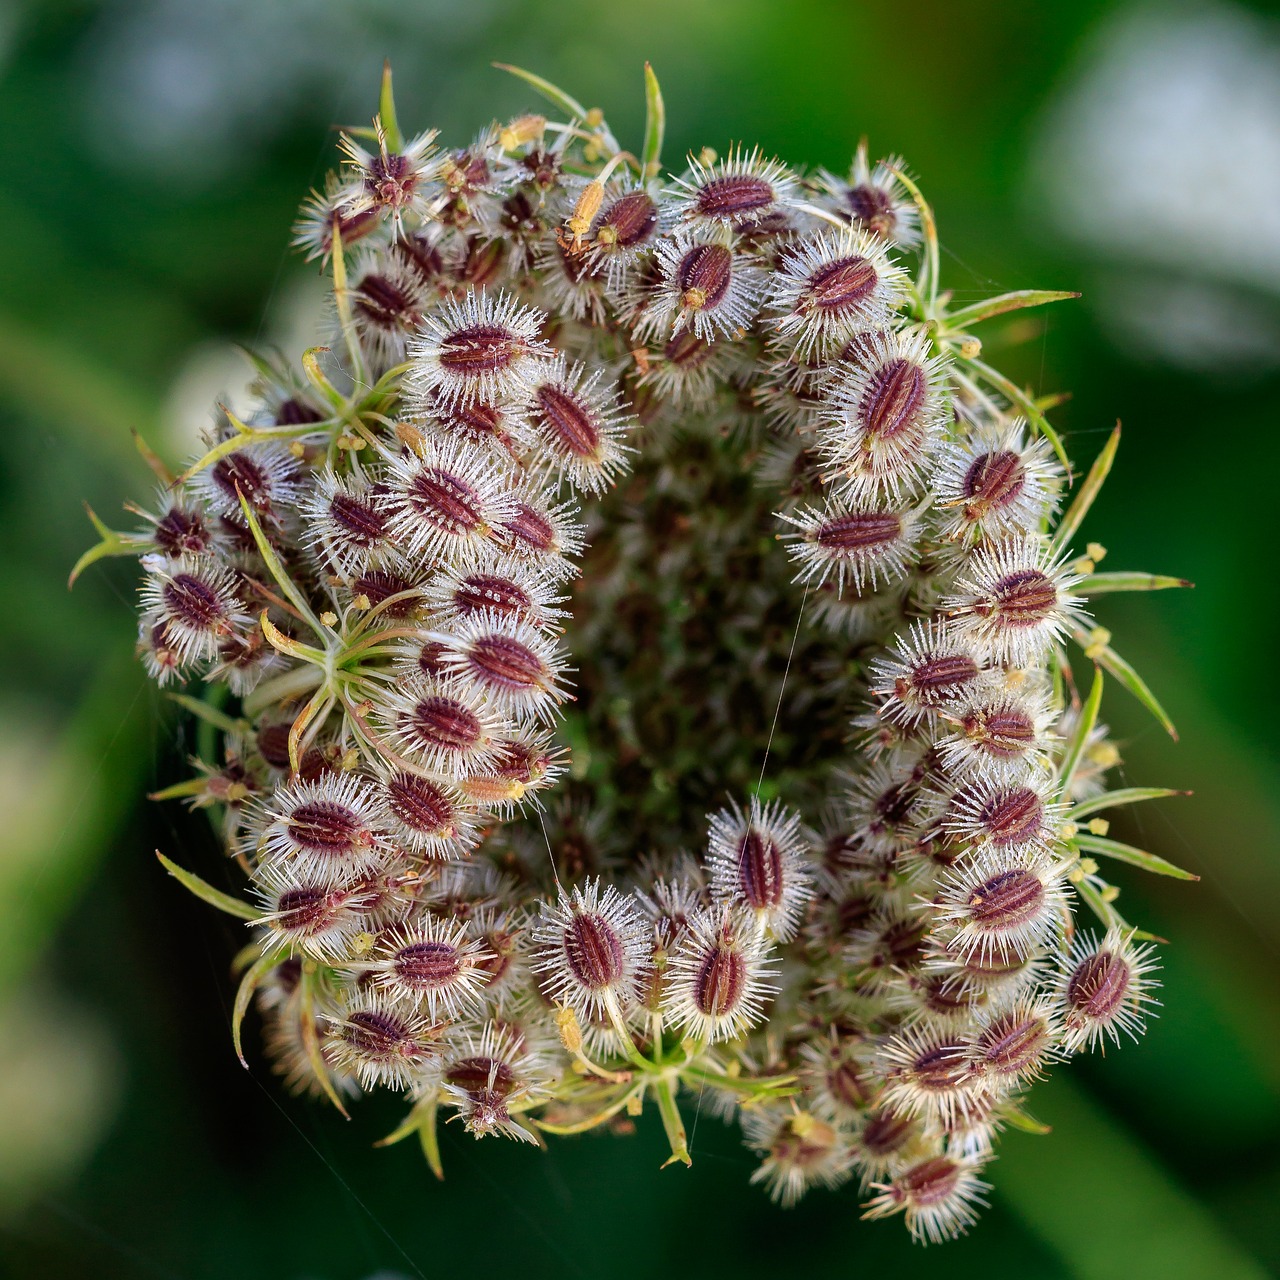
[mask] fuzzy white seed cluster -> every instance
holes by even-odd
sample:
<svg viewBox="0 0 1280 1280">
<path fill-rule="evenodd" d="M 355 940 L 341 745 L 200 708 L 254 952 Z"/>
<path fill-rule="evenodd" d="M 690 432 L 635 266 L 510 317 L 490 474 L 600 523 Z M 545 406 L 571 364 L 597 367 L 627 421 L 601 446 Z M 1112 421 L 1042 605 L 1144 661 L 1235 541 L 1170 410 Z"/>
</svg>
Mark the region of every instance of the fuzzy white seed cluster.
<svg viewBox="0 0 1280 1280">
<path fill-rule="evenodd" d="M 1000 1130 L 1033 1127 L 1023 1097 L 1052 1063 L 1141 1029 L 1155 987 L 1148 937 L 1121 917 L 1098 857 L 1178 870 L 1108 837 L 1104 809 L 1169 792 L 1106 789 L 1118 756 L 1097 716 L 1104 671 L 1160 709 L 1083 609 L 1089 594 L 1174 581 L 1103 572 L 1067 548 L 1110 461 L 1106 453 L 1071 499 L 1065 455 L 1038 402 L 984 362 L 974 326 L 1063 295 L 1023 293 L 955 309 L 940 289 L 933 214 L 899 160 L 870 165 L 864 143 L 847 176 L 797 171 L 749 150 L 694 155 L 680 176 L 660 177 L 661 95 L 649 76 L 650 130 L 639 160 L 621 149 L 601 115 L 548 88 L 562 118 L 520 117 L 453 151 L 399 132 L 387 77 L 375 126 L 343 138 L 343 166 L 303 208 L 296 244 L 332 275 L 332 308 L 297 370 L 261 359 L 256 403 L 219 413 L 202 454 L 177 476 L 147 450 L 162 487 L 139 532 L 111 533 L 84 558 L 129 553 L 141 557 L 140 653 L 160 685 L 178 687 L 218 752 L 167 793 L 209 809 L 249 891 L 236 898 L 167 863 L 197 893 L 245 920 L 257 944 L 242 977 L 237 1023 L 256 995 L 270 1056 L 289 1085 L 345 1106 L 363 1091 L 393 1089 L 411 1104 L 399 1137 L 417 1133 L 437 1168 L 439 1120 L 532 1143 L 657 1109 L 677 1161 L 690 1160 L 679 1100 L 694 1094 L 742 1128 L 762 1162 L 756 1178 L 786 1205 L 811 1187 L 860 1182 L 868 1217 L 899 1213 L 920 1240 L 953 1236 L 973 1222 Z M 1078 685 L 1069 642 L 1097 671 Z M 760 758 L 749 712 L 769 734 Z"/>
</svg>

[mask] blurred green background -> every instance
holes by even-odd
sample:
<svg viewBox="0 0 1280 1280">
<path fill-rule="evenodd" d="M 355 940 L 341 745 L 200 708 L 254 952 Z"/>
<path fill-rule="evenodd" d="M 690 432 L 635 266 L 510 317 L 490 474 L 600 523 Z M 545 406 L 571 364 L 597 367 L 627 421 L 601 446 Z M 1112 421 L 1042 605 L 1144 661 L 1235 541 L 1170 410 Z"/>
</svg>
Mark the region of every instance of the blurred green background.
<svg viewBox="0 0 1280 1280">
<path fill-rule="evenodd" d="M 10 0 L 0 11 L 0 851 L 0 1271 L 18 1277 L 168 1277 L 315 1280 L 483 1274 L 634 1277 L 674 1274 L 1220 1277 L 1280 1274 L 1279 799 L 1276 792 L 1276 485 L 1280 454 L 1280 19 L 1258 6 L 1175 4 L 665 0 L 613 5 L 565 0 Z M 940 215 L 946 282 L 966 298 L 1023 286 L 1082 289 L 1084 300 L 992 334 L 991 351 L 1018 380 L 1075 395 L 1057 416 L 1077 461 L 1089 461 L 1117 417 L 1126 429 L 1116 473 L 1083 534 L 1109 547 L 1107 566 L 1185 574 L 1195 592 L 1104 600 L 1097 612 L 1180 725 L 1175 745 L 1117 688 L 1106 707 L 1134 782 L 1194 788 L 1194 799 L 1134 810 L 1117 834 L 1201 873 L 1199 886 L 1120 875 L 1125 913 L 1166 937 L 1164 1012 L 1143 1044 L 1061 1071 L 1032 1100 L 1054 1134 L 1004 1140 L 991 1210 L 965 1242 L 924 1253 L 896 1224 L 858 1224 L 856 1189 L 817 1194 L 785 1214 L 745 1184 L 753 1161 L 716 1121 L 696 1125 L 693 1169 L 658 1172 L 662 1138 L 648 1115 L 628 1147 L 606 1137 L 558 1142 L 549 1154 L 445 1136 L 446 1183 L 436 1185 L 413 1149 L 371 1150 L 396 1107 L 363 1105 L 353 1123 L 283 1095 L 254 1052 L 249 1074 L 235 1063 L 227 1030 L 237 926 L 187 898 L 153 861 L 157 844 L 215 876 L 214 849 L 199 820 L 143 799 L 183 771 L 181 730 L 131 659 L 133 571 L 125 563 L 96 568 L 68 595 L 65 574 L 90 537 L 81 499 L 118 524 L 121 497 L 151 492 L 130 428 L 174 458 L 185 453 L 217 396 L 236 397 L 248 378 L 233 342 L 276 342 L 299 353 L 320 284 L 284 247 L 295 205 L 333 160 L 331 126 L 369 118 L 383 55 L 394 58 L 402 117 L 459 144 L 487 120 L 535 105 L 490 59 L 526 64 L 605 109 L 623 142 L 640 138 L 643 59 L 652 59 L 667 93 L 670 165 L 690 146 L 746 139 L 797 163 L 843 167 L 863 132 L 876 153 L 903 152 Z"/>
</svg>

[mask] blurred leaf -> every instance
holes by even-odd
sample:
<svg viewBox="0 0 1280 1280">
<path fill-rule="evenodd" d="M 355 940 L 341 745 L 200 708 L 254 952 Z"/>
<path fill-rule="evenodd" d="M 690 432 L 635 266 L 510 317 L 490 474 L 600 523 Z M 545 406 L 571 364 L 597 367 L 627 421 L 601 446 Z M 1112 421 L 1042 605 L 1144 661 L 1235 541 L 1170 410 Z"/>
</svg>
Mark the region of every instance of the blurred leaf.
<svg viewBox="0 0 1280 1280">
<path fill-rule="evenodd" d="M 650 63 L 646 61 L 644 70 L 646 105 L 646 123 L 641 158 L 641 178 L 646 180 L 662 172 L 660 159 L 665 133 L 665 107 L 659 83 Z"/>
<path fill-rule="evenodd" d="M 1067 797 L 1076 770 L 1097 722 L 1104 683 L 1101 667 L 1095 666 L 1093 682 L 1089 694 L 1081 708 L 1079 716 L 1059 769 L 1059 796 Z"/>
<path fill-rule="evenodd" d="M 1087 815 L 1147 800 L 1186 796 L 1192 793 L 1176 789 L 1156 787 L 1136 787 L 1107 792 L 1078 802 L 1073 806 L 1070 817 L 1074 821 L 1078 821 Z"/>
<path fill-rule="evenodd" d="M 1079 1280 L 1136 1280 L 1140 1277 L 1183 1277 L 1210 1280 L 1262 1280 L 1266 1273 L 1211 1217 L 1114 1118 L 1108 1116 L 1074 1083 L 1059 1075 L 1035 1089 L 1037 1110 L 1054 1129 L 1052 1138 L 1035 1141 L 1013 1133 L 1002 1144 L 996 1195 L 1063 1258 L 1071 1275 Z"/>
<path fill-rule="evenodd" d="M 1008 293 L 950 312 L 944 320 L 948 328 L 957 329 L 1015 310 L 1040 306 L 1057 301 L 1080 298 L 1079 291 L 1022 290 Z"/>
<path fill-rule="evenodd" d="M 260 913 L 247 903 L 216 889 L 197 876 L 178 865 L 157 850 L 156 856 L 167 872 L 192 894 L 219 910 L 246 921 L 258 919 Z"/>
<path fill-rule="evenodd" d="M 1198 881 L 1200 877 L 1184 870 L 1158 856 L 1115 840 L 1082 832 L 1073 837 L 1077 844 L 1086 851 L 1133 865 L 1152 873 L 1188 881 Z"/>
<path fill-rule="evenodd" d="M 77 898 L 100 858 L 105 856 L 121 823 L 136 803 L 152 763 L 149 742 L 155 719 L 154 699 L 128 644 L 122 643 L 102 652 L 102 665 L 75 716 L 49 747 L 40 744 L 38 720 L 6 725 L 8 737 L 37 766 L 21 790 L 5 797 L 5 851 L 0 863 L 0 992 L 5 989 L 29 966 L 37 962 L 59 921 Z"/>
<path fill-rule="evenodd" d="M 1117 592 L 1150 591 L 1178 588 L 1191 588 L 1194 584 L 1188 580 L 1175 577 L 1137 572 L 1118 571 L 1114 572 L 1092 573 L 1083 578 L 1073 589 L 1086 596 Z"/>
<path fill-rule="evenodd" d="M 1070 505 L 1058 524 L 1053 543 L 1056 554 L 1065 551 L 1096 499 L 1113 465 L 1121 436 L 1121 427 L 1118 422 L 1103 449 L 1095 460 L 1085 478 L 1078 488 Z"/>
</svg>

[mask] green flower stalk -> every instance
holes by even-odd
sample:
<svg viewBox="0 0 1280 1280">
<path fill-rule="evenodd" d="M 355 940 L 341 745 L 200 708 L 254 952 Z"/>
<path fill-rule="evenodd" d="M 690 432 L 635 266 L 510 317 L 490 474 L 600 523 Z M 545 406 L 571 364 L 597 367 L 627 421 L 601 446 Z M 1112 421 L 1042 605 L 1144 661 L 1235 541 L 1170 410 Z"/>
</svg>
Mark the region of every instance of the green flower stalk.
<svg viewBox="0 0 1280 1280">
<path fill-rule="evenodd" d="M 1098 571 L 1103 548 L 1068 549 L 1113 460 L 1117 436 L 1076 486 L 1048 408 L 982 360 L 983 321 L 1074 295 L 1024 291 L 957 308 L 940 288 L 936 220 L 903 162 L 857 151 L 848 177 L 795 170 L 754 150 L 704 151 L 662 178 L 662 95 L 647 69 L 648 129 L 638 156 L 622 151 L 602 115 L 523 71 L 554 112 L 490 126 L 457 151 L 400 134 L 387 73 L 374 126 L 342 137 L 342 168 L 303 206 L 295 243 L 330 274 L 333 303 L 298 371 L 259 357 L 256 400 L 218 411 L 204 452 L 176 477 L 148 453 L 163 485 L 139 532 L 108 531 L 83 560 L 135 554 L 143 566 L 138 647 L 150 673 L 205 725 L 197 773 L 165 794 L 208 809 L 247 885 L 236 898 L 162 857 L 182 884 L 247 925 L 233 1032 L 256 1003 L 271 1058 L 289 1086 L 346 1107 L 375 1088 L 403 1094 L 410 1110 L 391 1141 L 415 1134 L 439 1174 L 438 1123 L 539 1144 L 657 1109 L 675 1162 L 691 1160 L 681 1110 L 693 1098 L 742 1128 L 777 1199 L 858 1180 L 869 1217 L 900 1213 L 917 1239 L 943 1240 L 972 1223 L 1001 1129 L 1037 1129 L 1023 1100 L 1049 1066 L 1142 1029 L 1155 986 L 1149 936 L 1120 916 L 1104 860 L 1191 877 L 1107 836 L 1106 810 L 1174 792 L 1107 786 L 1119 756 L 1099 717 L 1105 674 L 1168 719 L 1086 610 L 1105 592 L 1184 585 L 1172 578 Z"/>
</svg>

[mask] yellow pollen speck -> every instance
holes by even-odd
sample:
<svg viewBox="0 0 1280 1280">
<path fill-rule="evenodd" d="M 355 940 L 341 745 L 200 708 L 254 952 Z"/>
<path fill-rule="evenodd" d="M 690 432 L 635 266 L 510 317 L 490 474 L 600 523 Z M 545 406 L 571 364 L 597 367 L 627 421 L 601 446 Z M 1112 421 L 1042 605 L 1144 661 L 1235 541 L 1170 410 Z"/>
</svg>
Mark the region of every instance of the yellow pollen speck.
<svg viewBox="0 0 1280 1280">
<path fill-rule="evenodd" d="M 1104 818 L 1094 818 L 1087 825 L 1088 831 L 1094 835 L 1099 836 L 1106 836 L 1109 830 L 1109 821 Z"/>
<path fill-rule="evenodd" d="M 1085 657 L 1095 661 L 1106 650 L 1111 638 L 1111 634 L 1106 628 L 1096 627 L 1089 634 L 1089 644 L 1085 649 Z"/>
<path fill-rule="evenodd" d="M 1102 561 L 1105 557 L 1107 553 L 1104 546 L 1096 542 L 1090 542 L 1086 548 L 1086 552 L 1090 559 L 1096 563 Z"/>
<path fill-rule="evenodd" d="M 321 623 L 327 627 L 331 627 L 335 626 L 338 620 L 337 614 L 331 611 L 325 611 L 320 616 Z"/>
</svg>

